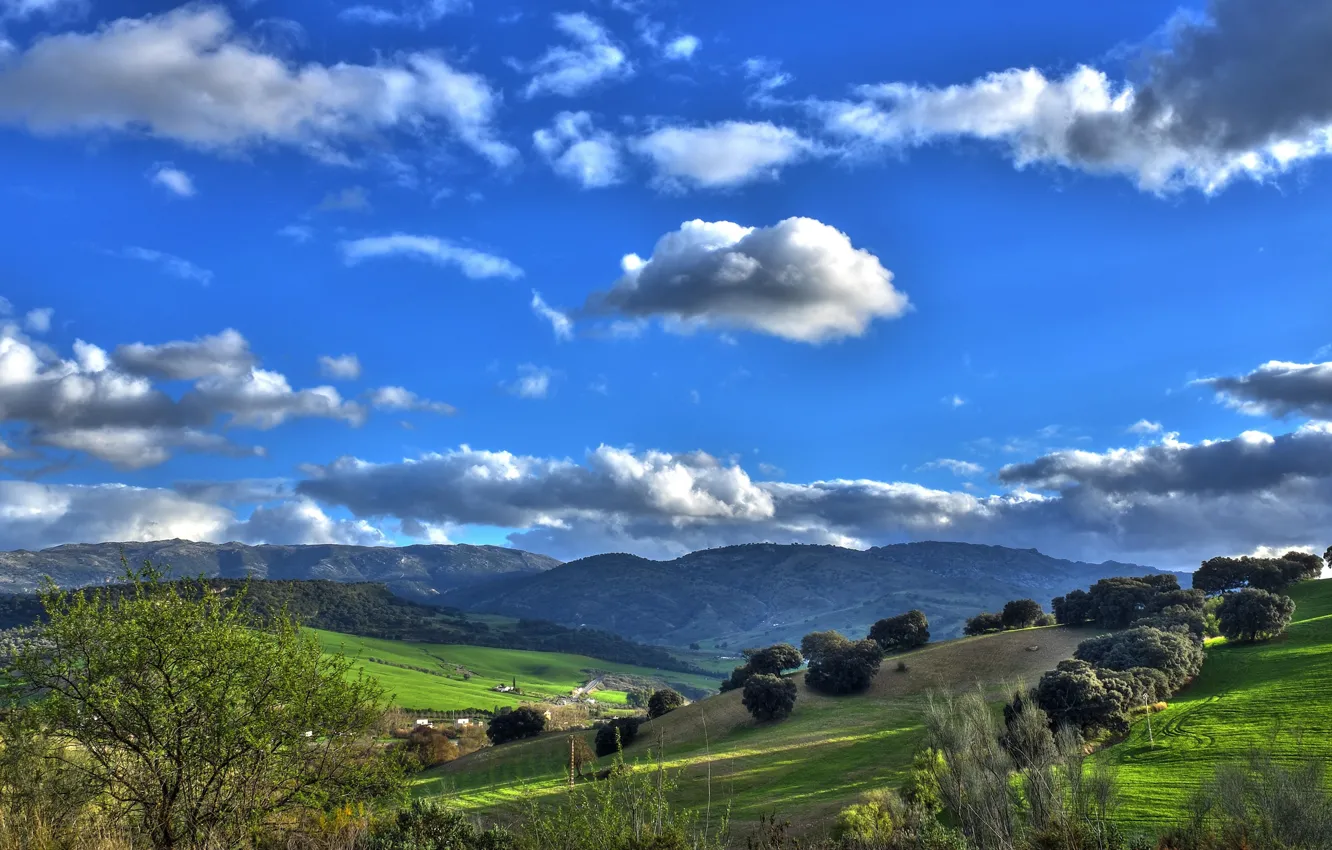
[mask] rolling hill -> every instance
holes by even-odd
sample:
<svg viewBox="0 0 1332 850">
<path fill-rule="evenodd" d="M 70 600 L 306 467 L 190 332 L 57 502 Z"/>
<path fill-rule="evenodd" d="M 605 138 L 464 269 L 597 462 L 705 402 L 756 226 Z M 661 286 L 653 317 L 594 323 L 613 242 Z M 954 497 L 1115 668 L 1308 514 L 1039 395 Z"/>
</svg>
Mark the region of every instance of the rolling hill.
<svg viewBox="0 0 1332 850">
<path fill-rule="evenodd" d="M 909 671 L 895 672 L 896 658 L 888 660 L 867 694 L 832 698 L 806 689 L 802 673 L 793 674 L 800 691 L 792 717 L 777 724 L 756 725 L 742 705 L 740 692 L 732 691 L 694 703 L 644 725 L 625 755 L 631 760 L 645 756 L 648 750 L 664 744 L 666 765 L 683 773 L 675 797 L 683 806 L 705 806 L 710 776 L 714 810 L 727 806 L 739 827 L 755 823 L 761 814 L 779 811 L 782 816 L 809 822 L 828 815 L 865 790 L 898 784 L 923 738 L 921 715 L 927 690 L 983 687 L 997 695 L 1018 678 L 1031 682 L 1072 653 L 1077 644 L 1098 631 L 1053 626 L 939 643 L 902 655 Z M 423 774 L 416 792 L 426 796 L 443 795 L 456 807 L 501 818 L 530 798 L 558 794 L 565 786 L 568 735 L 553 734 L 483 750 Z"/>
<path fill-rule="evenodd" d="M 727 806 L 741 831 L 769 812 L 809 825 L 831 814 L 866 790 L 899 784 L 924 736 L 921 719 L 927 691 L 981 686 L 997 702 L 1018 679 L 1030 684 L 1073 652 L 1078 643 L 1098 632 L 1093 628 L 1050 627 L 942 642 L 902 655 L 909 671 L 900 674 L 888 658 L 868 694 L 830 698 L 809 691 L 795 673 L 800 695 L 790 719 L 764 726 L 752 721 L 733 691 L 692 704 L 643 726 L 638 739 L 625 751 L 628 759 L 644 758 L 652 747 L 664 746 L 666 766 L 682 772 L 674 798 L 682 805 L 701 808 L 711 799 L 714 814 Z M 1095 755 L 1115 766 L 1121 799 L 1117 814 L 1128 831 L 1147 834 L 1178 824 L 1190 796 L 1222 765 L 1242 762 L 1251 747 L 1272 747 L 1278 760 L 1332 759 L 1332 579 L 1299 583 L 1288 591 L 1298 606 L 1287 634 L 1269 643 L 1230 646 L 1223 640 L 1210 641 L 1201 674 L 1159 714 L 1135 722 L 1128 738 Z M 481 751 L 424 774 L 415 790 L 422 796 L 445 796 L 454 806 L 503 820 L 521 801 L 561 793 L 568 735 L 554 734 Z"/>
<path fill-rule="evenodd" d="M 357 660 L 359 667 L 378 681 L 392 697 L 393 705 L 431 712 L 456 711 L 518 705 L 545 698 L 566 696 L 603 673 L 615 673 L 699 694 L 715 687 L 715 680 L 705 676 L 616 663 L 582 655 L 450 644 L 435 644 L 361 637 L 320 630 L 313 630 L 327 652 L 340 653 Z M 601 703 L 624 705 L 625 692 L 602 689 L 590 694 Z M 498 693 L 490 689 L 497 685 L 508 685 L 516 681 L 523 694 Z"/>
<path fill-rule="evenodd" d="M 995 610 L 1013 598 L 1033 597 L 1046 606 L 1053 597 L 1108 576 L 1153 573 L 1153 568 L 1113 562 L 1094 564 L 1057 559 L 1029 550 L 972 544 L 931 542 L 885 546 L 862 551 L 830 546 L 754 544 L 699 551 L 671 561 L 660 562 L 623 554 L 600 555 L 569 562 L 550 570 L 505 582 L 503 586 L 476 586 L 455 591 L 450 603 L 462 608 L 519 617 L 538 616 L 567 625 L 599 627 L 642 642 L 678 645 L 699 642 L 736 648 L 798 639 L 808 632 L 832 628 L 862 635 L 876 619 L 915 608 L 925 610 L 936 638 L 959 636 L 964 619 L 982 610 Z"/>
<path fill-rule="evenodd" d="M 447 545 L 418 545 L 399 547 L 378 547 L 335 545 L 261 545 L 200 543 L 180 539 L 148 542 L 69 544 L 36 551 L 0 552 L 0 592 L 27 593 L 37 589 L 46 575 L 65 587 L 106 583 L 123 577 L 121 555 L 136 565 L 149 558 L 157 565 L 170 565 L 173 576 L 238 578 L 247 575 L 271 579 L 324 579 L 343 582 L 379 582 L 405 598 L 436 603 L 454 589 L 540 573 L 561 563 L 545 556 L 497 546 Z"/>
</svg>

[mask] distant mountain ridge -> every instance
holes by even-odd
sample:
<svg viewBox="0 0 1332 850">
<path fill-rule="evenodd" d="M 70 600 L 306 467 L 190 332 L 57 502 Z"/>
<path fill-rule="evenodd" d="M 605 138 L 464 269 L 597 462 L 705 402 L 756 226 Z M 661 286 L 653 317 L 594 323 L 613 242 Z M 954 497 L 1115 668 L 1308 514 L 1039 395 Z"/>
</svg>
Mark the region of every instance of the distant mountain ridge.
<svg viewBox="0 0 1332 850">
<path fill-rule="evenodd" d="M 303 545 L 250 545 L 239 543 L 212 544 L 176 539 L 148 542 L 69 544 L 38 551 L 0 552 L 0 593 L 26 593 L 37 589 L 47 575 L 63 586 L 97 585 L 123 577 L 121 554 L 136 567 L 145 559 L 170 567 L 172 576 L 237 578 L 248 575 L 275 580 L 323 579 L 341 582 L 371 582 L 384 584 L 403 598 L 438 603 L 443 595 L 460 588 L 534 575 L 561 564 L 553 558 L 504 547 L 447 544 L 377 547 L 325 544 Z"/>
<path fill-rule="evenodd" d="M 983 610 L 995 611 L 1009 599 L 1035 597 L 1048 611 L 1050 598 L 1109 576 L 1163 572 L 1155 568 L 1109 561 L 1097 565 L 1048 557 L 1036 550 L 961 543 L 919 542 L 857 550 L 815 545 L 750 544 L 695 552 L 670 561 L 653 561 L 627 554 L 604 554 L 572 561 L 550 570 L 494 585 L 458 589 L 450 594 L 450 604 L 464 609 L 547 619 L 566 625 L 605 629 L 637 641 L 678 645 L 704 640 L 721 641 L 733 649 L 782 639 L 796 641 L 805 633 L 830 628 L 860 634 L 876 619 L 918 607 L 927 613 L 935 637 L 957 636 L 965 619 Z"/>
</svg>

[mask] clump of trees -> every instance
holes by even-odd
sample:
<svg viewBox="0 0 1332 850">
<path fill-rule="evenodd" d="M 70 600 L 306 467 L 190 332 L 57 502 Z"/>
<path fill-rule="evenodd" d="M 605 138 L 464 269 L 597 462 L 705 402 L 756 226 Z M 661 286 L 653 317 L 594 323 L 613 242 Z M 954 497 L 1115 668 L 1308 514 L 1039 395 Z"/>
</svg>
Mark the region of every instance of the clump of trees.
<svg viewBox="0 0 1332 850">
<path fill-rule="evenodd" d="M 868 688 L 879 669 L 882 659 L 882 649 L 877 642 L 867 639 L 853 642 L 835 631 L 806 635 L 801 645 L 815 654 L 806 656 L 809 664 L 805 679 L 806 685 L 825 694 L 838 695 L 862 692 Z"/>
<path fill-rule="evenodd" d="M 511 711 L 504 712 L 494 717 L 488 725 L 487 734 L 493 744 L 497 745 L 539 735 L 546 729 L 546 719 L 545 714 L 530 706 L 521 706 Z"/>
<path fill-rule="evenodd" d="M 1280 635 L 1291 621 L 1296 605 L 1290 597 L 1248 587 L 1238 592 L 1226 595 L 1217 610 L 1219 630 L 1228 640 L 1249 642 L 1269 639 Z"/>
<path fill-rule="evenodd" d="M 626 702 L 630 707 L 635 708 L 646 709 L 653 692 L 648 688 L 636 687 L 627 691 L 627 697 Z"/>
<path fill-rule="evenodd" d="M 987 634 L 1008 630 L 1028 628 L 1033 626 L 1053 624 L 1038 602 L 1032 599 L 1020 599 L 1007 602 L 1000 613 L 983 612 L 966 620 L 963 631 L 965 635 L 972 636 Z"/>
<path fill-rule="evenodd" d="M 797 699 L 797 686 L 793 680 L 768 674 L 758 674 L 749 678 L 745 683 L 742 696 L 742 703 L 752 716 L 759 721 L 781 720 L 790 715 Z"/>
<path fill-rule="evenodd" d="M 1115 577 L 1102 579 L 1091 586 L 1090 591 L 1075 590 L 1051 601 L 1056 622 L 1062 625 L 1080 625 L 1090 622 L 1105 628 L 1124 628 L 1134 621 L 1176 605 L 1203 608 L 1203 594 L 1181 589 L 1176 576 L 1172 574 L 1156 574 L 1138 577 Z"/>
<path fill-rule="evenodd" d="M 629 746 L 636 738 L 644 718 L 631 716 L 616 718 L 601 726 L 596 733 L 594 740 L 594 747 L 596 756 L 603 757 L 614 754 L 624 747 Z"/>
<path fill-rule="evenodd" d="M 1290 551 L 1278 558 L 1232 557 L 1215 557 L 1203 562 L 1193 575 L 1192 586 L 1209 594 L 1228 593 L 1245 588 L 1279 591 L 1296 582 L 1319 578 L 1324 566 L 1324 560 L 1315 554 Z"/>
<path fill-rule="evenodd" d="M 670 688 L 665 688 L 655 691 L 650 698 L 648 704 L 648 717 L 654 719 L 662 716 L 684 705 L 686 700 L 680 693 Z"/>
<path fill-rule="evenodd" d="M 797 669 L 806 661 L 800 650 L 788 643 L 778 643 L 765 648 L 754 648 L 742 650 L 747 663 L 735 667 L 730 677 L 722 682 L 720 688 L 722 692 L 741 688 L 751 676 L 761 674 L 779 676 L 785 671 Z"/>
<path fill-rule="evenodd" d="M 867 638 L 874 641 L 886 652 L 915 648 L 927 644 L 930 638 L 927 618 L 922 611 L 915 609 L 903 614 L 878 620 L 871 626 Z"/>
<path fill-rule="evenodd" d="M 987 634 L 1002 631 L 1004 627 L 1001 615 L 995 613 L 983 612 L 968 619 L 964 626 L 964 634 L 970 636 Z"/>
<path fill-rule="evenodd" d="M 1007 602 L 1002 610 L 1000 617 L 1004 629 L 1019 629 L 1031 627 L 1037 625 L 1044 615 L 1044 611 L 1039 603 L 1033 599 L 1019 599 Z"/>
</svg>

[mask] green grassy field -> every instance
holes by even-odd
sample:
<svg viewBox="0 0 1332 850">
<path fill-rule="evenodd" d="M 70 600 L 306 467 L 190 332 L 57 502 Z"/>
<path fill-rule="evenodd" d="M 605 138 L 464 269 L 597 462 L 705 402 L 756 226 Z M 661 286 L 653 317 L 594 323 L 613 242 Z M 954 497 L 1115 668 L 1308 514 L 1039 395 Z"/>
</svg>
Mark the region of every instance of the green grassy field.
<svg viewBox="0 0 1332 850">
<path fill-rule="evenodd" d="M 922 740 L 921 711 L 927 690 L 982 686 L 996 692 L 1021 677 L 1030 683 L 1067 656 L 1095 630 L 1053 628 L 1036 629 L 942 643 L 905 654 L 908 672 L 896 672 L 897 657 L 888 659 L 867 695 L 828 698 L 805 689 L 801 674 L 794 676 L 800 689 L 793 716 L 777 724 L 756 725 L 742 706 L 739 692 L 730 692 L 692 704 L 643 726 L 638 740 L 625 752 L 629 759 L 645 757 L 648 749 L 664 745 L 665 764 L 681 772 L 675 801 L 686 806 L 705 807 L 710 791 L 714 813 L 728 807 L 735 822 L 742 828 L 769 811 L 810 823 L 828 815 L 865 790 L 898 784 Z M 484 750 L 424 774 L 416 791 L 424 796 L 445 795 L 459 808 L 500 816 L 524 799 L 561 793 L 568 748 L 567 734 L 554 734 Z"/>
<path fill-rule="evenodd" d="M 1156 826 L 1175 822 L 1191 794 L 1224 762 L 1242 761 L 1251 747 L 1273 744 L 1282 759 L 1315 758 L 1332 759 L 1332 579 L 1297 584 L 1288 592 L 1298 606 L 1287 634 L 1273 642 L 1250 645 L 1226 645 L 1224 640 L 1209 646 L 1203 670 L 1194 684 L 1171 700 L 1169 708 L 1151 718 L 1151 742 L 1146 721 L 1136 722 L 1128 740 L 1104 751 L 1102 757 L 1117 767 L 1123 795 L 1122 816 L 1127 823 Z"/>
<path fill-rule="evenodd" d="M 534 698 L 564 696 L 588 682 L 590 670 L 614 672 L 702 687 L 715 687 L 716 681 L 708 677 L 624 665 L 579 655 L 459 645 L 440 645 L 367 638 L 311 629 L 327 652 L 340 652 L 357 660 L 361 668 L 378 680 L 393 697 L 393 704 L 414 709 L 445 711 L 518 705 Z M 623 691 L 598 690 L 591 696 L 608 705 L 625 705 L 626 695 Z M 518 696 L 489 690 L 498 684 L 511 684 L 515 680 L 524 693 Z M 397 667 L 396 663 L 448 673 L 450 678 Z M 470 680 L 463 680 L 458 665 L 473 674 Z"/>
</svg>

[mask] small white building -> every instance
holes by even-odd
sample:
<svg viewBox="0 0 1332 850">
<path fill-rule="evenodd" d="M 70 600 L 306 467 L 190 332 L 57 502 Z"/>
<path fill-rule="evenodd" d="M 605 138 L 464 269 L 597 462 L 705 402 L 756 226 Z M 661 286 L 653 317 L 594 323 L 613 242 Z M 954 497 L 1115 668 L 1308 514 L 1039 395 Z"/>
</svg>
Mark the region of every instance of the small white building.
<svg viewBox="0 0 1332 850">
<path fill-rule="evenodd" d="M 414 722 L 416 727 L 432 727 L 432 722 L 428 719 L 418 719 Z"/>
<path fill-rule="evenodd" d="M 472 724 L 472 720 L 469 718 L 459 718 L 455 720 L 455 725 L 458 727 L 466 727 Z"/>
</svg>

